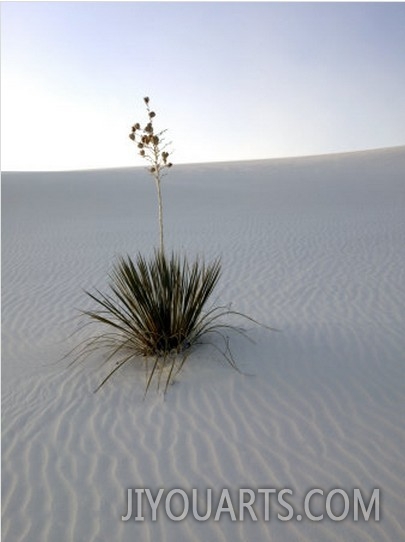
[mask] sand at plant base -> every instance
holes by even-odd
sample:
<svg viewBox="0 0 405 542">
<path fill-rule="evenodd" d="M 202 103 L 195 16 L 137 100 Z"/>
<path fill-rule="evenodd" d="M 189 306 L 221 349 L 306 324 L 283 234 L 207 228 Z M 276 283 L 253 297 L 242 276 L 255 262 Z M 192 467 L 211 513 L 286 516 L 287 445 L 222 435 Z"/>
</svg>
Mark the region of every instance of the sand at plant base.
<svg viewBox="0 0 405 542">
<path fill-rule="evenodd" d="M 231 336 L 234 353 L 241 369 L 255 376 L 242 376 L 225 364 L 215 349 L 206 344 L 196 351 L 166 398 L 152 392 L 143 402 L 144 373 L 132 364 L 118 373 L 96 394 L 92 393 L 106 372 L 96 355 L 86 364 L 71 368 L 57 362 L 75 343 L 76 309 L 90 307 L 82 289 L 106 288 L 107 275 L 118 254 L 151 254 L 158 241 L 156 198 L 153 183 L 142 168 L 68 173 L 2 174 L 2 409 L 3 538 L 9 542 L 200 541 L 391 541 L 405 539 L 403 504 L 405 486 L 404 270 L 405 266 L 405 147 L 392 149 L 316 157 L 250 162 L 176 166 L 164 180 L 163 191 L 167 247 L 193 255 L 204 254 L 207 260 L 222 255 L 223 273 L 215 298 L 216 303 L 227 304 L 283 331 L 275 334 L 249 324 L 253 344 L 238 335 Z M 307 490 L 343 488 L 351 497 L 354 488 L 360 488 L 366 499 L 374 487 L 381 490 L 381 519 L 355 522 L 348 517 L 343 521 L 278 520 L 276 504 L 267 523 L 258 505 L 259 521 L 230 521 L 227 513 L 218 521 L 197 522 L 191 515 L 179 523 L 168 519 L 162 506 L 156 522 L 122 522 L 129 487 L 157 489 L 213 489 L 215 496 L 225 487 L 233 494 L 240 488 L 292 488 L 295 511 L 299 514 Z"/>
</svg>

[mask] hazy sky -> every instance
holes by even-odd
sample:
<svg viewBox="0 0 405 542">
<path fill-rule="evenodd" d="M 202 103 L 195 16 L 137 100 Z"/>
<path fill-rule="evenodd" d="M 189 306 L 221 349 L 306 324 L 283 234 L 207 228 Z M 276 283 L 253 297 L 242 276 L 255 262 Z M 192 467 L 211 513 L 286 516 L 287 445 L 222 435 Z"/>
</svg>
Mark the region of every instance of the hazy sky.
<svg viewBox="0 0 405 542">
<path fill-rule="evenodd" d="M 127 135 L 134 121 L 146 122 L 142 97 L 150 95 L 152 107 L 157 111 L 156 128 L 168 128 L 175 152 L 171 158 L 177 163 L 266 158 L 346 151 L 405 144 L 405 3 L 369 3 L 177 2 L 90 2 L 1 2 L 1 164 L 3 170 L 54 170 L 143 165 Z"/>
</svg>

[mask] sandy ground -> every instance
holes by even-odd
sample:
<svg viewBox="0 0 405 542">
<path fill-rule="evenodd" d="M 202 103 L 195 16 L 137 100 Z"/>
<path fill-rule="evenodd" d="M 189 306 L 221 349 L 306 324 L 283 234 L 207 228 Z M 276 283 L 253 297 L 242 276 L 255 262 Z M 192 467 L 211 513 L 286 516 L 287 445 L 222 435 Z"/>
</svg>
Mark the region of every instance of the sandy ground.
<svg viewBox="0 0 405 542">
<path fill-rule="evenodd" d="M 383 541 L 404 540 L 405 448 L 405 334 L 405 147 L 391 149 L 305 158 L 175 167 L 165 179 L 163 189 L 167 246 L 190 255 L 204 254 L 207 260 L 221 255 L 223 271 L 215 299 L 282 331 L 275 334 L 249 324 L 249 332 L 254 344 L 235 334 L 230 337 L 239 368 L 255 376 L 243 376 L 232 370 L 209 343 L 197 349 L 164 400 L 161 394 L 152 393 L 143 401 L 144 375 L 140 366 L 126 366 L 96 394 L 92 392 L 106 372 L 99 354 L 85 364 L 69 368 L 61 357 L 76 344 L 77 309 L 91 306 L 82 289 L 106 288 L 108 274 L 117 254 L 150 254 L 158 242 L 156 198 L 152 182 L 143 168 L 63 173 L 2 173 L 2 529 L 5 542 L 203 541 Z M 258 520 L 231 521 L 229 512 L 202 522 L 195 521 L 191 513 L 182 521 L 169 520 L 162 503 L 154 523 L 145 502 L 145 521 L 125 521 L 128 488 L 173 489 L 198 489 L 202 514 L 206 489 L 210 487 L 217 502 L 224 487 L 236 501 L 239 488 L 290 488 L 294 495 L 285 497 L 294 508 L 294 518 L 284 522 L 277 517 L 288 513 L 272 496 L 270 521 L 265 522 L 263 499 L 254 504 Z M 353 521 L 353 489 L 360 488 L 366 503 L 374 488 L 380 488 L 380 520 Z M 336 487 L 346 491 L 351 503 L 346 520 L 332 521 L 325 512 L 325 497 Z M 312 513 L 326 515 L 322 521 L 312 521 L 302 513 L 305 494 L 315 487 L 325 492 L 312 500 Z M 335 516 L 343 512 L 339 494 L 335 500 Z"/>
</svg>

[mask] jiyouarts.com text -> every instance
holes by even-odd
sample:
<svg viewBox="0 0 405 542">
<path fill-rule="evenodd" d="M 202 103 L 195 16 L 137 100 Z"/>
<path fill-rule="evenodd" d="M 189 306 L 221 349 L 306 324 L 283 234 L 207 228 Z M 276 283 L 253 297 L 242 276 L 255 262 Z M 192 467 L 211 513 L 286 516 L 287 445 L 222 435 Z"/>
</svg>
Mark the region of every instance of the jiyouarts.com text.
<svg viewBox="0 0 405 542">
<path fill-rule="evenodd" d="M 245 488 L 234 491 L 226 489 L 214 493 L 210 488 L 202 490 L 193 489 L 188 491 L 178 488 L 167 490 L 161 488 L 154 491 L 147 488 L 128 488 L 126 492 L 126 513 L 120 517 L 122 521 L 157 521 L 162 514 L 173 521 L 181 521 L 191 517 L 198 521 L 217 521 L 226 516 L 233 521 L 243 521 L 248 518 L 253 521 L 299 521 L 306 519 L 315 522 L 322 521 L 325 517 L 337 522 L 351 517 L 354 521 L 363 520 L 380 521 L 380 490 L 376 488 L 364 495 L 358 487 L 350 491 L 337 488 L 327 491 L 317 488 L 311 489 L 301 498 L 297 497 L 291 489 L 260 488 L 256 489 Z"/>
</svg>

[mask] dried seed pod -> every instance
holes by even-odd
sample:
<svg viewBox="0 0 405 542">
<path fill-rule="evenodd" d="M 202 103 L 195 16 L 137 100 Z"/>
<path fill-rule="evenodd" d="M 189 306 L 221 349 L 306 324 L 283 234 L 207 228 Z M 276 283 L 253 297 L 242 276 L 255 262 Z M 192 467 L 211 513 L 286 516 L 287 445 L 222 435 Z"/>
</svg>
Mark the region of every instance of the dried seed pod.
<svg viewBox="0 0 405 542">
<path fill-rule="evenodd" d="M 135 140 L 135 136 L 134 133 L 130 133 L 129 136 L 130 139 L 134 141 Z"/>
<path fill-rule="evenodd" d="M 156 116 L 155 112 L 151 111 L 149 114 L 150 119 L 151 118 L 154 118 Z"/>
<path fill-rule="evenodd" d="M 149 97 L 144 97 L 144 101 L 147 105 L 149 102 Z"/>
</svg>

